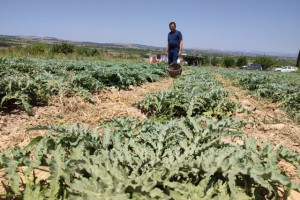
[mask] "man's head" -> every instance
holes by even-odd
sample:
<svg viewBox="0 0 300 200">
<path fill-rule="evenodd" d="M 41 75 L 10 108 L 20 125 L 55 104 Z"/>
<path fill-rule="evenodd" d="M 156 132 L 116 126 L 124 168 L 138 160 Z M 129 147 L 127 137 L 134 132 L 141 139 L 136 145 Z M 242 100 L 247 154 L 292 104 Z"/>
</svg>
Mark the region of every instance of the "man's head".
<svg viewBox="0 0 300 200">
<path fill-rule="evenodd" d="M 170 22 L 169 25 L 169 27 L 172 33 L 176 28 L 176 23 L 174 22 Z"/>
</svg>

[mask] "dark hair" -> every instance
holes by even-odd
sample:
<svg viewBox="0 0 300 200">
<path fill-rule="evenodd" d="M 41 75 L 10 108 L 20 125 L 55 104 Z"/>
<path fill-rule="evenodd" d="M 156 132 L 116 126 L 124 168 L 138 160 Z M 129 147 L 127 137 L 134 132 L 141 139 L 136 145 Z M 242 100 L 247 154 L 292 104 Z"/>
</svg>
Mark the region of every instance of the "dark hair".
<svg viewBox="0 0 300 200">
<path fill-rule="evenodd" d="M 174 22 L 170 22 L 169 25 L 170 27 L 173 23 L 174 24 L 176 28 L 176 23 Z"/>
</svg>

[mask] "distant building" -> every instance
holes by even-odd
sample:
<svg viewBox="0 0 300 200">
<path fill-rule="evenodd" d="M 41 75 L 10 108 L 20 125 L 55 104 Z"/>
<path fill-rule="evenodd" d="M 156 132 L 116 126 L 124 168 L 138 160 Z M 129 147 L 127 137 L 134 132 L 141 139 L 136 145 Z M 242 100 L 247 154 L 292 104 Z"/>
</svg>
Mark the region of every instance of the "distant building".
<svg viewBox="0 0 300 200">
<path fill-rule="evenodd" d="M 183 60 L 190 66 L 192 65 L 197 66 L 201 66 L 203 62 L 204 58 L 203 56 L 199 55 L 185 55 L 187 54 L 183 55 Z"/>
<path fill-rule="evenodd" d="M 168 58 L 165 54 L 157 53 L 151 53 L 149 56 L 149 62 L 151 63 L 155 63 L 168 62 Z M 177 63 L 181 63 L 184 62 L 183 56 L 187 55 L 184 53 L 183 55 L 178 58 Z"/>
<path fill-rule="evenodd" d="M 149 56 L 149 62 L 152 63 L 156 63 L 167 62 L 167 56 L 163 54 L 157 53 L 151 53 Z"/>
</svg>

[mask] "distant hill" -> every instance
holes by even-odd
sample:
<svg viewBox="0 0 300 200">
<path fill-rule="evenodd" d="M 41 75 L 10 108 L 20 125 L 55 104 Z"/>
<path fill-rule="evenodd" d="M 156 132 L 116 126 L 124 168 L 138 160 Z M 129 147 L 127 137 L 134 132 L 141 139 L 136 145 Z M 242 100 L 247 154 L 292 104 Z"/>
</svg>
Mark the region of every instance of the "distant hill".
<svg viewBox="0 0 300 200">
<path fill-rule="evenodd" d="M 79 46 L 85 46 L 97 48 L 118 48 L 139 49 L 155 51 L 164 51 L 165 47 L 159 47 L 140 44 L 115 43 L 100 43 L 85 41 L 75 41 L 59 39 L 54 37 L 49 37 L 27 36 L 18 36 L 4 35 L 0 35 L 0 44 L 5 42 L 11 44 L 22 44 L 41 43 L 54 44 L 64 42 L 69 42 Z M 278 57 L 297 58 L 297 51 L 295 54 L 275 52 L 271 52 L 249 51 L 234 51 L 228 50 L 197 48 L 191 48 L 187 49 L 183 49 L 188 53 L 205 54 L 228 55 L 244 55 L 253 56 L 264 55 Z"/>
<path fill-rule="evenodd" d="M 137 44 L 116 43 L 100 43 L 85 41 L 76 41 L 59 39 L 54 37 L 47 37 L 27 36 L 16 36 L 4 35 L 0 35 L 0 40 L 3 41 L 14 43 L 34 43 L 38 42 L 50 44 L 54 44 L 58 43 L 67 42 L 72 43 L 76 45 L 84 46 L 103 47 L 117 47 L 128 48 L 147 49 L 159 49 L 159 47 L 150 46 Z"/>
</svg>

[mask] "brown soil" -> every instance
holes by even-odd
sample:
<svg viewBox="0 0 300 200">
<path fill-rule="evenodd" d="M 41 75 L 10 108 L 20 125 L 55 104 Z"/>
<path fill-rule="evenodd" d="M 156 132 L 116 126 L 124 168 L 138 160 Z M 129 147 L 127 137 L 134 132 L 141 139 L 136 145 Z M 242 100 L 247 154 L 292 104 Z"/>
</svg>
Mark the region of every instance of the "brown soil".
<svg viewBox="0 0 300 200">
<path fill-rule="evenodd" d="M 252 96 L 249 91 L 244 90 L 238 87 L 234 86 L 232 81 L 228 81 L 224 79 L 217 75 L 217 79 L 221 81 L 226 90 L 230 92 L 229 98 L 236 103 L 243 106 L 247 110 L 252 114 L 248 115 L 243 112 L 237 113 L 237 117 L 251 122 L 244 127 L 243 130 L 248 137 L 254 137 L 260 141 L 265 142 L 271 142 L 275 147 L 279 147 L 281 145 L 285 147 L 300 153 L 300 125 L 293 122 L 284 111 L 280 110 L 279 105 L 268 100 Z"/>
<path fill-rule="evenodd" d="M 30 117 L 25 111 L 16 110 L 9 112 L 0 110 L 0 151 L 9 147 L 18 145 L 22 147 L 28 144 L 30 140 L 38 135 L 45 134 L 43 131 L 32 131 L 26 132 L 26 129 L 36 127 L 40 125 L 49 125 L 53 124 L 58 125 L 63 124 L 70 125 L 74 123 L 83 124 L 81 123 L 86 123 L 93 127 L 97 127 L 99 123 L 116 117 L 127 116 L 134 116 L 142 120 L 147 117 L 138 109 L 132 106 L 133 103 L 145 97 L 148 92 L 159 90 L 168 89 L 172 83 L 173 79 L 171 78 L 167 78 L 158 82 L 146 83 L 141 86 L 135 87 L 131 87 L 127 91 L 114 88 L 110 88 L 110 90 L 102 92 L 98 94 L 94 94 L 93 97 L 96 101 L 96 104 L 91 104 L 85 101 L 80 97 L 62 98 L 54 97 L 48 106 L 33 108 L 35 115 Z M 1 183 L 2 181 L 7 184 L 3 171 L 0 171 L 0 194 L 4 194 L 5 191 Z M 46 177 L 47 173 L 36 171 L 40 175 L 38 176 Z"/>
<path fill-rule="evenodd" d="M 229 98 L 236 103 L 243 106 L 247 110 L 251 113 L 251 116 L 242 112 L 236 114 L 236 117 L 252 122 L 244 126 L 243 129 L 247 137 L 254 137 L 260 142 L 266 143 L 269 142 L 276 148 L 280 146 L 280 145 L 300 153 L 300 125 L 293 122 L 284 111 L 280 110 L 279 105 L 268 100 L 252 96 L 251 96 L 250 92 L 242 89 L 233 85 L 234 81 L 224 79 L 220 75 L 216 74 L 216 78 L 221 82 L 226 90 L 230 92 Z M 288 176 L 291 177 L 292 181 L 296 183 L 300 183 L 300 180 L 296 168 L 292 165 L 288 163 L 281 161 L 278 166 L 281 170 L 285 171 Z M 296 200 L 300 199 L 300 192 L 292 191 L 290 196 L 289 196 L 288 200 Z M 238 144 L 244 143 L 242 140 L 236 140 L 227 142 L 234 142 Z"/>
<path fill-rule="evenodd" d="M 27 128 L 35 127 L 39 125 L 83 123 L 86 123 L 95 128 L 102 121 L 122 116 L 134 116 L 140 119 L 147 118 L 139 110 L 132 106 L 134 102 L 142 98 L 149 92 L 157 90 L 166 89 L 171 85 L 173 79 L 168 78 L 161 81 L 153 83 L 146 83 L 138 87 L 132 87 L 127 91 L 119 90 L 112 88 L 108 91 L 92 95 L 96 100 L 96 104 L 91 104 L 84 101 L 80 97 L 64 98 L 54 97 L 48 106 L 34 108 L 35 116 L 29 116 L 23 111 L 14 111 L 10 112 L 0 111 L 0 151 L 5 148 L 17 145 L 24 146 L 34 137 L 44 133 L 40 131 L 34 131 L 26 132 Z M 251 121 L 254 124 L 248 124 L 242 129 L 248 137 L 254 137 L 263 142 L 270 142 L 276 147 L 282 145 L 299 153 L 300 151 L 300 125 L 293 122 L 284 112 L 279 109 L 277 104 L 264 99 L 260 99 L 250 96 L 249 92 L 241 89 L 232 85 L 232 81 L 227 80 L 218 75 L 216 76 L 223 84 L 226 89 L 231 92 L 229 98 L 251 112 L 252 117 L 241 112 L 237 113 L 236 117 Z M 281 162 L 279 167 L 285 171 L 296 182 L 300 182 L 295 168 L 287 163 Z M 300 194 L 293 191 L 289 199 L 292 200 L 300 199 Z M 0 185 L 0 194 L 4 192 Z M 237 143 L 243 143 L 243 141 L 234 141 Z M 2 172 L 0 170 L 0 181 L 1 179 Z M 184 74 L 189 72 L 185 71 Z"/>
<path fill-rule="evenodd" d="M 30 139 L 38 135 L 43 134 L 41 131 L 32 131 L 26 132 L 26 129 L 38 126 L 39 125 L 45 125 L 56 124 L 54 125 L 80 123 L 78 124 L 86 123 L 95 128 L 102 121 L 111 119 L 115 117 L 128 116 L 134 116 L 140 119 L 145 119 L 146 117 L 136 108 L 132 106 L 134 102 L 144 97 L 149 92 L 156 90 L 166 89 L 171 85 L 173 78 L 167 78 L 158 82 L 146 83 L 138 87 L 130 87 L 130 90 L 126 91 L 112 88 L 108 91 L 102 92 L 98 94 L 94 94 L 93 97 L 96 101 L 96 103 L 92 104 L 85 101 L 80 97 L 64 98 L 54 97 L 48 106 L 40 107 L 34 107 L 33 109 L 35 114 L 34 116 L 30 116 L 23 111 L 15 111 L 9 112 L 0 110 L 0 151 L 5 148 L 17 145 L 24 146 L 30 141 Z"/>
</svg>

